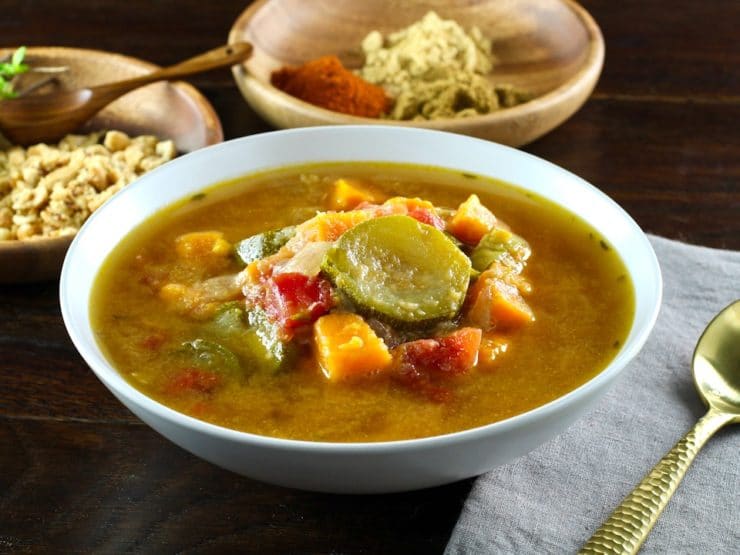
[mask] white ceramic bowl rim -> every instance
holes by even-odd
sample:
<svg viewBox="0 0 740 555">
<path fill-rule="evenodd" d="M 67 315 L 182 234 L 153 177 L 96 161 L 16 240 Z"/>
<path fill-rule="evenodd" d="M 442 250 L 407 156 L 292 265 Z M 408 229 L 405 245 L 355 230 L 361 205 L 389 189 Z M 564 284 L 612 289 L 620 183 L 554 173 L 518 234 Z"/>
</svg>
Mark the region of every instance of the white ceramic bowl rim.
<svg viewBox="0 0 740 555">
<path fill-rule="evenodd" d="M 494 431 L 501 432 L 547 418 L 567 404 L 587 397 L 615 378 L 644 345 L 657 318 L 662 296 L 662 282 L 659 264 L 648 239 L 630 216 L 604 193 L 572 173 L 540 158 L 509 147 L 474 138 L 438 131 L 391 126 L 371 125 L 367 126 L 327 126 L 275 131 L 232 140 L 189 153 L 148 173 L 111 199 L 90 217 L 75 238 L 67 253 L 60 278 L 60 301 L 63 318 L 75 347 L 100 380 L 118 397 L 146 409 L 163 419 L 206 434 L 236 442 L 255 443 L 277 450 L 346 453 L 370 453 L 411 452 L 464 440 L 473 441 Z M 593 206 L 593 214 L 589 220 L 588 210 L 578 212 L 611 243 L 630 241 L 629 252 L 618 249 L 624 260 L 625 254 L 639 256 L 640 276 L 630 271 L 636 291 L 636 315 L 629 337 L 607 368 L 578 388 L 542 406 L 498 422 L 443 435 L 397 441 L 345 443 L 282 439 L 233 430 L 199 420 L 162 405 L 135 389 L 108 363 L 95 341 L 88 319 L 89 299 L 80 299 L 75 292 L 79 277 L 87 273 L 90 280 L 94 279 L 100 265 L 91 268 L 83 253 L 97 249 L 101 263 L 107 254 L 108 245 L 97 245 L 98 236 L 114 218 L 119 217 L 129 198 L 146 196 L 148 187 L 158 188 L 156 182 L 179 166 L 187 166 L 190 183 L 185 183 L 185 191 L 163 203 L 147 207 L 148 213 L 139 215 L 129 224 L 131 230 L 161 208 L 221 181 L 251 174 L 255 170 L 239 171 L 229 177 L 209 178 L 219 161 L 237 153 L 241 156 L 260 143 L 283 143 L 302 148 L 302 158 L 309 161 L 358 161 L 401 162 L 442 167 L 469 172 L 473 159 L 464 152 L 478 154 L 482 150 L 498 161 L 515 162 L 510 166 L 501 166 L 502 171 L 474 172 L 507 181 L 521 188 L 526 188 L 567 208 L 563 201 L 501 175 L 526 167 L 548 175 L 552 182 L 545 185 L 572 191 L 577 187 L 582 207 Z M 361 139 L 367 144 L 394 151 L 389 156 L 359 158 L 350 154 L 335 156 L 321 146 L 330 140 L 349 147 Z M 444 156 L 430 154 L 432 163 L 409 160 L 409 153 L 432 144 L 444 144 L 456 161 L 446 164 Z M 606 213 L 610 222 L 619 222 L 620 232 L 613 238 L 599 228 Z M 303 163 L 293 162 L 272 164 L 268 161 L 256 172 Z M 646 281 L 638 291 L 637 277 Z"/>
</svg>

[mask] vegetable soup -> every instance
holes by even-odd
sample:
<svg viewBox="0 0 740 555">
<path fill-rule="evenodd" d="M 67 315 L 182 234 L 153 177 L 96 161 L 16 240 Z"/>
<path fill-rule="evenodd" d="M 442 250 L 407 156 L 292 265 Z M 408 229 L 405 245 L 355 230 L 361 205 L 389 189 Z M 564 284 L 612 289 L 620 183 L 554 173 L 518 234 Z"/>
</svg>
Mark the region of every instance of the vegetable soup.
<svg viewBox="0 0 740 555">
<path fill-rule="evenodd" d="M 113 365 L 135 388 L 172 409 L 225 427 L 273 437 L 336 442 L 388 441 L 444 434 L 492 423 L 543 405 L 582 385 L 608 365 L 627 337 L 634 314 L 633 285 L 615 250 L 586 223 L 545 199 L 497 180 L 435 168 L 396 164 L 344 163 L 284 168 L 214 186 L 155 215 L 126 237 L 107 258 L 92 292 L 91 319 L 100 346 Z"/>
</svg>

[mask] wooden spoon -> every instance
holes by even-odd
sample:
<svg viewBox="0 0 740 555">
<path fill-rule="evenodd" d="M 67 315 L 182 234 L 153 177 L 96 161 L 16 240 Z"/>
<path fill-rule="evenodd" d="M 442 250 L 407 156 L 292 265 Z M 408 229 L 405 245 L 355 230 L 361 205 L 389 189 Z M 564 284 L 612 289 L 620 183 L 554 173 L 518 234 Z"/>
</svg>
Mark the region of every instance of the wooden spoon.
<svg viewBox="0 0 740 555">
<path fill-rule="evenodd" d="M 27 145 L 44 141 L 55 141 L 67 134 L 74 131 L 112 101 L 132 90 L 157 81 L 174 79 L 221 67 L 233 65 L 246 59 L 252 52 L 252 45 L 243 41 L 212 50 L 172 66 L 138 77 L 88 88 L 0 101 L 0 130 L 6 138 L 16 144 Z"/>
</svg>

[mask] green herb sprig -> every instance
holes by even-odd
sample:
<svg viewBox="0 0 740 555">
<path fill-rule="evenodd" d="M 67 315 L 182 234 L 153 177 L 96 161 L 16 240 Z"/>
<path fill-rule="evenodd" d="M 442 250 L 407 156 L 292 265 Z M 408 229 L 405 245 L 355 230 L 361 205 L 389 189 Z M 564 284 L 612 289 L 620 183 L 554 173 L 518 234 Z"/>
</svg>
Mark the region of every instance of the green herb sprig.
<svg viewBox="0 0 740 555">
<path fill-rule="evenodd" d="M 27 72 L 29 70 L 29 66 L 23 62 L 26 52 L 26 47 L 21 45 L 13 54 L 9 62 L 0 62 L 0 99 L 9 99 L 17 97 L 17 93 L 13 89 L 12 79 L 17 75 Z"/>
</svg>

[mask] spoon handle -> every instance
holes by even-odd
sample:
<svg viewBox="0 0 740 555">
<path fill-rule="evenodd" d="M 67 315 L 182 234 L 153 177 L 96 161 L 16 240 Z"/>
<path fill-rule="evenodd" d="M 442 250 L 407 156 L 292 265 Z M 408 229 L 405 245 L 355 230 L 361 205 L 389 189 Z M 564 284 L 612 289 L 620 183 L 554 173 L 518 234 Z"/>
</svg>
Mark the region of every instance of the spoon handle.
<svg viewBox="0 0 740 555">
<path fill-rule="evenodd" d="M 656 465 L 634 490 L 628 495 L 581 549 L 580 554 L 636 554 L 678 486 L 699 450 L 713 434 L 725 424 L 732 420 L 734 416 L 711 409 L 694 426 Z"/>
<path fill-rule="evenodd" d="M 211 50 L 179 63 L 138 77 L 97 86 L 90 88 L 95 97 L 102 98 L 109 96 L 116 96 L 147 84 L 162 80 L 169 80 L 183 77 L 205 71 L 235 64 L 247 58 L 252 53 L 252 45 L 244 42 L 238 42 Z"/>
</svg>

